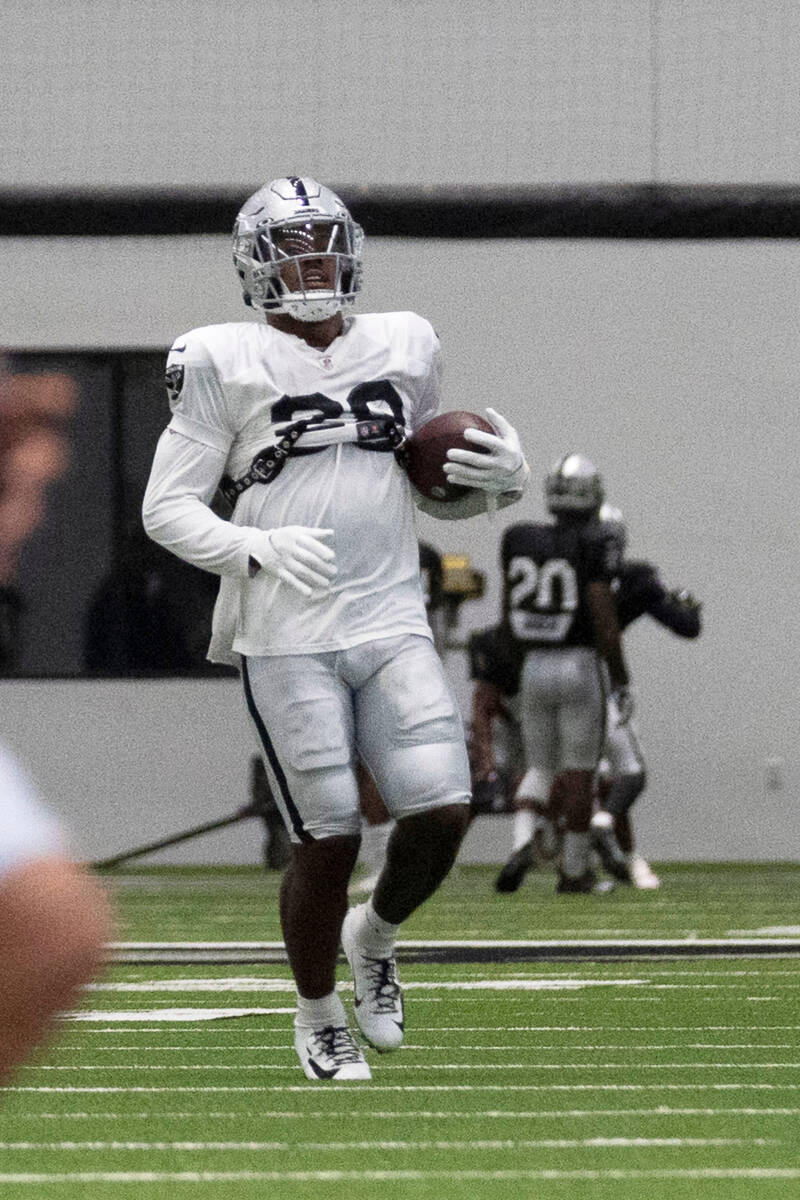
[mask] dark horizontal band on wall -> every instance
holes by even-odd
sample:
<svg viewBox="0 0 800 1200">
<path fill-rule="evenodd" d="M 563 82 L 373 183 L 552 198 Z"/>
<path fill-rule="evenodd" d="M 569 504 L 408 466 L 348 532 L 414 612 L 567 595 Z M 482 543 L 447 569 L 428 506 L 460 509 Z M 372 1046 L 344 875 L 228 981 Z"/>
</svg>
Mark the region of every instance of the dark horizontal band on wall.
<svg viewBox="0 0 800 1200">
<path fill-rule="evenodd" d="M 800 185 L 678 185 L 627 184 L 623 185 L 403 189 L 337 189 L 368 235 L 431 238 L 592 238 L 629 239 L 795 238 L 800 236 Z M 234 190 L 180 190 L 136 189 L 64 191 L 0 191 L 0 236 L 143 236 L 229 234 L 240 203 L 256 186 Z"/>
</svg>

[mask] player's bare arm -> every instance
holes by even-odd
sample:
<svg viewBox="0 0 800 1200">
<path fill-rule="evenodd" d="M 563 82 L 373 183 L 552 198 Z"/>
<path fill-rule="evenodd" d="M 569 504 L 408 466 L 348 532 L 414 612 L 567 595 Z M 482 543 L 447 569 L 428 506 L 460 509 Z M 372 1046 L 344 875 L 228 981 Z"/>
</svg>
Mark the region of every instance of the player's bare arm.
<svg viewBox="0 0 800 1200">
<path fill-rule="evenodd" d="M 610 585 L 607 581 L 596 580 L 587 584 L 587 599 L 595 635 L 595 642 L 598 652 L 607 664 L 611 683 L 613 690 L 627 687 L 629 682 L 616 608 L 616 602 Z"/>
<path fill-rule="evenodd" d="M 496 685 L 480 680 L 475 685 L 472 698 L 471 731 L 471 746 L 474 780 L 487 779 L 495 767 L 493 731 L 493 721 L 503 714 L 503 694 Z"/>
</svg>

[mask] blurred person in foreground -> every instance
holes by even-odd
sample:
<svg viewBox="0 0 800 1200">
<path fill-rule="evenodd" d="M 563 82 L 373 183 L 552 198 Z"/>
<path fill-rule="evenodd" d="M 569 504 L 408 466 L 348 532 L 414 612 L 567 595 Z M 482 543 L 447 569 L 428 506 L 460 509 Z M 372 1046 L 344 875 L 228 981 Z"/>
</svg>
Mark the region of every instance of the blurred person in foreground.
<svg viewBox="0 0 800 1200">
<path fill-rule="evenodd" d="M 405 1017 L 393 946 L 401 924 L 438 889 L 453 864 L 469 820 L 470 778 L 461 717 L 432 640 L 421 589 L 414 505 L 443 519 L 464 519 L 520 499 L 529 471 L 516 433 L 504 417 L 487 409 L 495 432 L 467 430 L 477 450 L 450 450 L 445 474 L 468 493 L 450 504 L 417 497 L 393 450 L 437 413 L 441 401 L 439 339 L 429 322 L 414 312 L 346 314 L 360 289 L 363 233 L 337 194 L 307 176 L 273 179 L 246 201 L 234 224 L 233 257 L 245 299 L 264 319 L 206 326 L 178 337 L 166 361 L 173 418 L 159 440 L 143 505 L 144 526 L 150 536 L 179 556 L 221 576 L 209 656 L 239 667 L 249 712 L 263 749 L 269 780 L 294 844 L 280 894 L 281 925 L 297 992 L 295 1049 L 307 1079 L 340 1081 L 371 1078 L 369 1065 L 352 1031 L 335 981 L 340 943 L 353 973 L 356 1020 L 366 1041 L 382 1052 L 402 1045 Z M 347 891 L 361 841 L 358 758 L 366 765 L 395 824 L 385 864 L 371 899 L 348 910 Z M 208 506 L 219 485 L 235 505 L 230 522 L 221 521 Z"/>
<path fill-rule="evenodd" d="M 75 1003 L 83 986 L 100 970 L 106 941 L 111 934 L 111 914 L 105 892 L 93 877 L 71 857 L 67 839 L 57 820 L 47 811 L 21 766 L 9 752 L 0 746 L 0 1085 L 9 1083 L 16 1070 L 53 1031 L 60 1014 Z M 0 374 L 0 587 L 12 587 L 22 547 L 43 519 L 48 485 L 62 474 L 68 462 L 67 424 L 75 406 L 74 386 L 68 378 L 58 374 L 28 375 Z"/>
</svg>

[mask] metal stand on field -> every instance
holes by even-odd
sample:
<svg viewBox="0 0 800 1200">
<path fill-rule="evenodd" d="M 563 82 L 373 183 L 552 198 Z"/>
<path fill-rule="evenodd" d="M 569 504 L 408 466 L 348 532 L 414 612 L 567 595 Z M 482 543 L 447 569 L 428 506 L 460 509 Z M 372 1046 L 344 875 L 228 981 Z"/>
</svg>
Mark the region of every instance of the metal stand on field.
<svg viewBox="0 0 800 1200">
<path fill-rule="evenodd" d="M 260 818 L 264 822 L 265 832 L 263 859 L 265 870 L 281 870 L 286 866 L 289 856 L 289 838 L 273 796 L 260 756 L 254 755 L 251 759 L 250 787 L 252 800 L 229 816 L 191 828 L 166 838 L 140 846 L 122 853 L 90 864 L 95 870 L 111 869 L 139 857 L 192 839 L 254 817 Z"/>
</svg>

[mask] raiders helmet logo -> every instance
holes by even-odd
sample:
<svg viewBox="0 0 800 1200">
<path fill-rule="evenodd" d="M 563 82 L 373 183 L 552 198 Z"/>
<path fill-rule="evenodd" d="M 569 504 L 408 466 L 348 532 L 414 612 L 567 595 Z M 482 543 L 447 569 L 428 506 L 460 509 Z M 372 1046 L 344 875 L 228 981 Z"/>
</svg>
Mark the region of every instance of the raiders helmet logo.
<svg viewBox="0 0 800 1200">
<path fill-rule="evenodd" d="M 177 364 L 168 367 L 165 374 L 165 383 L 170 401 L 173 402 L 179 397 L 183 386 L 185 369 L 183 364 Z"/>
</svg>

